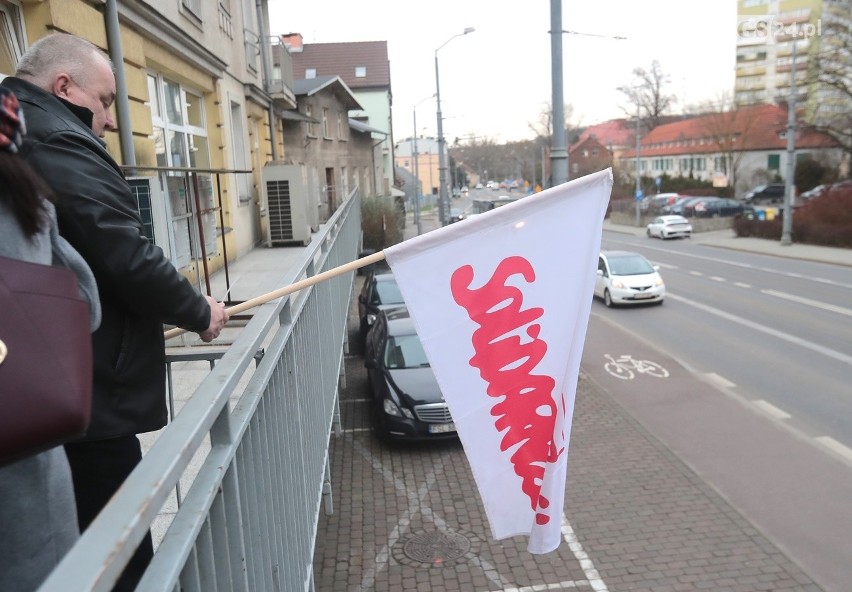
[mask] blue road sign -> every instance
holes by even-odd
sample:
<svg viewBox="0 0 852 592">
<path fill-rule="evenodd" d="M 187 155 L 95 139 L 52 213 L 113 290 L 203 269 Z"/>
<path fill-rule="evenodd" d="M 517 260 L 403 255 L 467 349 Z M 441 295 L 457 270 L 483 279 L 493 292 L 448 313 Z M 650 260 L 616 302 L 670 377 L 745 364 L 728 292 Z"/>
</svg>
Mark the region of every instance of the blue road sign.
<svg viewBox="0 0 852 592">
<path fill-rule="evenodd" d="M 637 190 L 635 194 L 635 200 L 638 201 L 642 200 L 644 196 L 644 194 L 642 190 Z"/>
</svg>

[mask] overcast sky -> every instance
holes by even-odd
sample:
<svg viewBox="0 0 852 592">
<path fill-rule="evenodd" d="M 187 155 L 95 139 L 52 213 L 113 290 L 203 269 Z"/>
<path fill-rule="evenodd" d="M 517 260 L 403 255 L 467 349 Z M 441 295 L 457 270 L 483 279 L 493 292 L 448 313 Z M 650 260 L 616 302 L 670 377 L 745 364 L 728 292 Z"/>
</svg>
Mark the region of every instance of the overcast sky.
<svg viewBox="0 0 852 592">
<path fill-rule="evenodd" d="M 550 20 L 550 0 L 431 0 L 427 2 L 400 2 L 396 0 L 317 0 L 311 1 L 269 0 L 271 33 L 301 32 L 306 43 L 387 40 L 393 97 L 394 136 L 397 141 L 413 134 L 413 106 L 435 93 L 435 50 L 466 27 L 475 27 L 474 33 L 453 39 L 438 52 L 445 138 L 488 137 L 499 142 L 531 138 L 530 124 L 535 124 L 552 99 Z M 615 87 L 631 84 L 634 67 L 649 69 L 655 58 L 670 79 L 668 91 L 678 97 L 677 110 L 703 100 L 716 99 L 733 88 L 736 40 L 736 0 L 691 1 L 675 0 L 562 0 L 562 28 L 587 35 L 563 35 L 564 102 L 573 107 L 572 123 L 586 125 L 624 116 L 625 99 Z M 436 102 L 430 98 L 417 107 L 417 122 L 421 135 L 436 135 Z M 627 37 L 623 41 L 594 35 Z"/>
</svg>

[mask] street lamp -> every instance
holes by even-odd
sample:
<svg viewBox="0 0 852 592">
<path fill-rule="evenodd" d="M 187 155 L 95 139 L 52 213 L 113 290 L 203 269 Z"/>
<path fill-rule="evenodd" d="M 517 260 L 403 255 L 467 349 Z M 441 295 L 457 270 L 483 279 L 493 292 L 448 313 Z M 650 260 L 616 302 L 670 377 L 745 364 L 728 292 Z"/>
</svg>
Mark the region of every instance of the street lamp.
<svg viewBox="0 0 852 592">
<path fill-rule="evenodd" d="M 416 109 L 419 105 L 435 96 L 434 94 L 425 98 L 414 105 L 413 110 L 414 137 L 413 146 L 414 171 L 415 179 L 415 201 L 414 218 L 417 229 L 417 235 L 420 235 L 422 231 L 420 205 L 421 198 L 420 193 L 419 162 L 419 155 L 417 145 L 418 130 L 416 120 Z"/>
<path fill-rule="evenodd" d="M 437 107 L 437 121 L 439 164 L 439 218 L 442 226 L 446 224 L 446 214 L 445 209 L 448 198 L 446 183 L 446 171 L 445 152 L 440 95 L 438 55 L 438 51 L 455 38 L 474 32 L 474 27 L 466 27 L 463 32 L 455 35 L 451 37 L 435 50 L 436 99 Z"/>
</svg>

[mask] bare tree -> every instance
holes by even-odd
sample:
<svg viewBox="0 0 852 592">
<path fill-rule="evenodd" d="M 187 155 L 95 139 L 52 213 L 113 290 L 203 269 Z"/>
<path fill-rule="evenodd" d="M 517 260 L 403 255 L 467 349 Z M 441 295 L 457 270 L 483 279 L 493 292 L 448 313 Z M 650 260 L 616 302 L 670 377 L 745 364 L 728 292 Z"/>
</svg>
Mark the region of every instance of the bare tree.
<svg viewBox="0 0 852 592">
<path fill-rule="evenodd" d="M 810 69 L 808 79 L 816 89 L 809 116 L 816 129 L 832 136 L 843 148 L 847 158 L 852 158 L 852 8 L 847 0 L 825 2 L 822 16 L 821 33 L 818 39 L 819 49 Z"/>
<path fill-rule="evenodd" d="M 659 62 L 654 59 L 649 70 L 638 67 L 633 70 L 634 82 L 630 85 L 621 86 L 616 89 L 624 94 L 633 109 L 622 108 L 627 116 L 635 117 L 638 105 L 639 114 L 645 129 L 649 131 L 658 126 L 662 118 L 678 99 L 672 94 L 667 94 L 665 88 L 670 81 L 669 76 L 665 75 Z"/>
<path fill-rule="evenodd" d="M 696 108 L 703 114 L 696 117 L 697 126 L 705 140 L 722 159 L 723 172 L 727 175 L 729 185 L 736 191 L 738 177 L 742 162 L 751 146 L 750 139 L 757 128 L 768 126 L 777 126 L 783 124 L 783 120 L 775 121 L 766 120 L 765 115 L 761 120 L 761 114 L 765 113 L 763 106 L 738 107 L 730 94 L 722 94 L 715 99 L 701 103 Z"/>
<path fill-rule="evenodd" d="M 533 122 L 528 122 L 529 129 L 536 135 L 536 139 L 546 140 L 549 144 L 552 136 L 553 114 L 552 104 L 546 101 L 543 105 L 537 121 Z M 570 144 L 576 139 L 580 125 L 581 124 L 573 122 L 574 110 L 572 104 L 565 104 L 564 109 L 564 117 L 568 142 Z"/>
</svg>

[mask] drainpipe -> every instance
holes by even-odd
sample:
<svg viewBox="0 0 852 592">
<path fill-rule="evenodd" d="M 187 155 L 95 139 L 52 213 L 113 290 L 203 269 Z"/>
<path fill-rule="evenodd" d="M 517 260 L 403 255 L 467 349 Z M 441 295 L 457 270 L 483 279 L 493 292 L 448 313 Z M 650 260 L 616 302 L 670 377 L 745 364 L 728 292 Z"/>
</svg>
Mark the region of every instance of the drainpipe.
<svg viewBox="0 0 852 592">
<path fill-rule="evenodd" d="M 104 16 L 109 55 L 115 68 L 116 96 L 115 104 L 119 123 L 118 130 L 123 161 L 126 166 L 136 166 L 135 151 L 132 138 L 132 123 L 130 114 L 128 92 L 124 66 L 123 53 L 120 34 L 120 27 L 117 6 L 117 0 L 106 0 Z"/>
<path fill-rule="evenodd" d="M 269 85 L 271 81 L 271 69 L 269 61 L 269 54 L 267 45 L 269 37 L 267 31 L 264 15 L 263 7 L 265 0 L 256 0 L 256 8 L 258 27 L 261 33 L 259 36 L 261 45 L 260 49 L 262 66 L 264 91 L 269 92 Z M 278 160 L 277 137 L 277 129 L 275 123 L 275 117 L 274 108 L 271 99 L 268 111 L 271 140 L 271 154 L 273 162 Z M 282 46 L 281 50 L 286 50 Z"/>
</svg>

